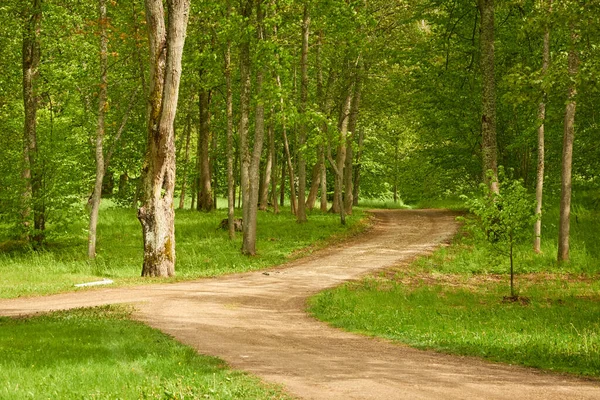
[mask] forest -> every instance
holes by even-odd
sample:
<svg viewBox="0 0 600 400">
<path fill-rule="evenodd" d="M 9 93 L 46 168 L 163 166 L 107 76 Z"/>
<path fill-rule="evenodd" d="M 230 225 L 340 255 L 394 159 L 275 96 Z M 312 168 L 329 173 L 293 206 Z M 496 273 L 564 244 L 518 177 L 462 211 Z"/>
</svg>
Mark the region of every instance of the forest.
<svg viewBox="0 0 600 400">
<path fill-rule="evenodd" d="M 168 276 L 174 274 L 173 208 L 213 211 L 219 198 L 227 198 L 233 238 L 234 207 L 243 207 L 243 253 L 256 253 L 256 212 L 288 203 L 300 224 L 307 219 L 307 209 L 332 210 L 344 218 L 361 199 L 387 199 L 407 203 L 471 194 L 483 179 L 494 187 L 499 165 L 537 196 L 537 214 L 542 213 L 543 200 L 561 203 L 561 259 L 567 259 L 571 187 L 577 199 L 596 203 L 599 173 L 596 115 L 599 16 L 595 2 L 507 1 L 374 1 L 195 1 L 145 2 L 130 0 L 88 2 L 31 0 L 2 3 L 0 101 L 1 146 L 0 213 L 4 235 L 39 247 L 77 220 L 89 220 L 89 258 L 94 258 L 100 198 L 111 199 L 117 206 L 139 208 L 138 217 L 144 227 L 144 274 Z"/>
<path fill-rule="evenodd" d="M 600 369 L 600 155 L 598 115 L 600 111 L 600 0 L 549 0 L 1 0 L 0 5 L 0 343 L 0 398 L 209 398 L 222 399 L 345 398 L 366 394 L 391 399 L 382 388 L 414 398 L 440 398 L 440 393 L 475 398 L 598 398 Z M 496 363 L 513 364 L 546 370 L 543 374 Z M 414 354 L 408 346 L 432 351 Z"/>
</svg>

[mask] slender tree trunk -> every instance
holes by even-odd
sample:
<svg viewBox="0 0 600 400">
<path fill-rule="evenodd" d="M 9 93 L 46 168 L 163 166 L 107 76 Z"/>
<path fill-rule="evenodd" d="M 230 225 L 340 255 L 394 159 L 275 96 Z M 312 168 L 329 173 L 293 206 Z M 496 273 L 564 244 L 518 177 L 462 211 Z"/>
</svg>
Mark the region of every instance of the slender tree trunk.
<svg viewBox="0 0 600 400">
<path fill-rule="evenodd" d="M 256 94 L 258 99 L 255 112 L 255 123 L 254 146 L 251 154 L 247 138 L 245 145 L 242 146 L 243 156 L 243 169 L 247 169 L 247 182 L 242 187 L 244 201 L 243 210 L 244 217 L 243 234 L 242 253 L 248 255 L 256 255 L 257 227 L 257 215 L 259 191 L 260 172 L 260 161 L 264 138 L 264 111 L 263 88 L 262 88 L 264 72 L 262 67 L 258 69 L 256 77 Z M 263 16 L 261 8 L 261 0 L 257 1 L 257 32 L 259 41 L 263 41 L 264 37 Z M 247 62 L 247 68 L 249 72 L 250 59 L 244 54 L 243 59 L 243 63 Z"/>
<path fill-rule="evenodd" d="M 105 133 L 105 115 L 107 107 L 107 60 L 108 48 L 107 21 L 107 11 L 106 0 L 99 0 L 100 53 L 100 68 L 101 72 L 99 92 L 98 115 L 97 121 L 96 142 L 95 156 L 96 160 L 96 173 L 94 189 L 92 194 L 88 238 L 88 258 L 95 259 L 96 255 L 97 223 L 98 221 L 99 208 L 101 200 L 102 185 L 105 170 L 104 159 L 103 145 Z"/>
<path fill-rule="evenodd" d="M 320 204 L 320 211 L 327 212 L 328 207 L 327 194 L 327 171 L 325 163 L 325 151 L 321 146 L 319 157 L 319 162 L 321 167 L 320 170 L 321 175 L 320 180 L 321 189 Z"/>
<path fill-rule="evenodd" d="M 344 185 L 345 189 L 344 206 L 346 214 L 351 216 L 352 212 L 353 200 L 353 164 L 354 158 L 353 149 L 355 132 L 358 118 L 361 96 L 361 73 L 360 68 L 357 68 L 357 74 L 355 78 L 354 91 L 350 111 L 348 126 L 348 135 L 346 143 L 346 155 L 344 173 Z"/>
<path fill-rule="evenodd" d="M 311 177 L 311 185 L 308 196 L 306 202 L 306 207 L 310 210 L 314 209 L 317 197 L 320 184 L 321 172 L 321 165 L 318 159 L 313 167 Z"/>
<path fill-rule="evenodd" d="M 281 166 L 281 182 L 280 186 L 279 203 L 282 208 L 284 206 L 285 198 L 285 192 L 286 170 L 286 161 L 282 161 Z M 282 156 L 285 160 L 286 157 L 286 153 L 284 148 L 284 150 Z M 292 212 L 293 214 L 293 209 Z"/>
<path fill-rule="evenodd" d="M 41 6 L 41 0 L 32 0 L 27 8 L 26 19 L 23 29 L 22 63 L 23 81 L 22 79 L 24 107 L 24 131 L 23 154 L 24 164 L 22 174 L 22 178 L 24 182 L 24 190 L 22 196 L 22 224 L 25 238 L 39 244 L 43 241 L 44 219 L 44 211 L 41 196 L 42 181 L 41 170 L 38 164 L 37 119 L 38 97 L 36 84 L 39 73 L 39 67 L 41 55 L 40 46 L 40 38 L 42 11 Z M 30 237 L 32 209 L 34 222 L 34 236 Z"/>
<path fill-rule="evenodd" d="M 290 196 L 291 210 L 292 214 L 296 214 L 297 210 L 296 194 L 295 189 L 295 177 L 294 168 L 292 163 L 287 132 L 284 110 L 284 100 L 282 96 L 280 99 L 281 111 L 283 116 L 282 127 L 282 132 L 285 155 L 287 164 L 287 168 L 289 176 L 290 184 Z M 276 77 L 278 86 L 281 92 L 282 84 L 279 76 Z"/>
<path fill-rule="evenodd" d="M 228 229 L 229 237 L 232 241 L 235 237 L 234 215 L 235 209 L 235 190 L 234 167 L 233 134 L 233 99 L 231 73 L 231 43 L 228 39 L 225 57 L 226 98 L 227 139 L 227 168 L 228 198 Z M 227 0 L 227 15 L 230 16 L 231 10 L 230 0 Z"/>
<path fill-rule="evenodd" d="M 300 112 L 301 120 L 299 132 L 298 169 L 299 187 L 298 187 L 297 222 L 302 223 L 307 221 L 305 197 L 306 195 L 306 170 L 305 147 L 307 136 L 307 130 L 306 113 L 308 98 L 308 54 L 309 38 L 310 16 L 308 5 L 306 2 L 304 6 L 302 29 L 302 45 L 300 66 L 301 70 L 300 107 Z"/>
<path fill-rule="evenodd" d="M 274 128 L 272 118 L 271 118 L 269 122 L 268 131 L 268 138 L 269 142 L 268 151 L 263 179 L 261 186 L 260 198 L 259 209 L 264 211 L 268 208 L 269 192 L 272 175 L 273 165 L 273 158 L 274 146 L 271 146 Z"/>
<path fill-rule="evenodd" d="M 324 92 L 323 83 L 323 77 L 321 59 L 322 38 L 323 34 L 321 30 L 317 36 L 316 57 L 317 81 L 317 98 L 321 105 L 321 112 L 326 116 L 328 111 L 327 102 L 327 97 Z M 325 157 L 325 149 L 323 143 L 319 147 L 318 162 L 320 165 L 320 184 L 321 188 L 320 207 L 320 211 L 327 212 L 328 205 L 327 196 L 327 171 Z M 328 132 L 328 126 L 326 122 L 323 122 L 321 130 L 321 140 L 325 142 Z"/>
<path fill-rule="evenodd" d="M 578 71 L 578 65 L 579 61 L 576 46 L 576 34 L 572 25 L 571 27 L 571 46 L 568 57 L 568 72 L 571 82 L 569 86 L 568 97 L 565 110 L 562 161 L 562 170 L 560 212 L 558 247 L 558 254 L 557 258 L 559 262 L 568 261 L 569 257 L 570 212 L 571 206 L 572 176 L 572 165 L 574 134 L 574 127 L 576 108 L 576 88 L 575 81 Z"/>
<path fill-rule="evenodd" d="M 352 85 L 348 90 L 348 93 L 344 102 L 340 113 L 339 130 L 339 141 L 335 162 L 329 154 L 330 163 L 335 172 L 334 201 L 332 207 L 332 212 L 339 212 L 341 224 L 345 226 L 345 218 L 346 214 L 343 199 L 344 169 L 346 157 L 346 144 L 349 120 L 349 114 L 354 90 Z"/>
<path fill-rule="evenodd" d="M 147 148 L 143 171 L 144 202 L 138 211 L 138 218 L 142 224 L 144 247 L 144 258 L 142 276 L 173 276 L 175 272 L 175 236 L 173 199 L 175 183 L 175 152 L 173 122 L 175 118 L 182 67 L 181 63 L 190 6 L 190 0 L 167 0 L 168 23 L 165 28 L 165 13 L 162 0 L 146 0 L 146 18 L 149 38 L 150 58 L 150 92 L 148 102 L 148 127 Z"/>
<path fill-rule="evenodd" d="M 534 224 L 534 250 L 537 254 L 541 252 L 541 223 L 544 179 L 545 161 L 545 127 L 546 105 L 547 94 L 544 89 L 542 96 L 542 100 L 539 105 L 538 110 L 538 119 L 539 123 L 537 139 L 538 139 L 538 152 L 536 182 L 536 207 L 535 211 L 538 218 Z M 549 24 L 546 23 L 544 32 L 543 45 L 542 75 L 546 76 L 550 61 L 550 33 Z M 551 0 L 547 0 L 549 7 L 549 12 L 551 9 Z"/>
<path fill-rule="evenodd" d="M 353 190 L 353 205 L 358 206 L 360 190 L 360 178 L 362 154 L 364 143 L 364 131 L 362 128 L 359 132 L 358 143 L 358 149 L 356 157 L 356 163 L 354 179 Z"/>
<path fill-rule="evenodd" d="M 340 117 L 338 127 L 339 132 L 337 153 L 335 162 L 331 162 L 335 175 L 334 196 L 332 208 L 332 212 L 337 213 L 344 214 L 344 222 L 345 220 L 345 211 L 343 199 L 344 168 L 346 160 L 346 154 L 347 148 L 346 143 L 348 131 L 349 117 L 353 94 L 353 86 L 351 85 L 349 89 L 345 100 L 340 111 Z"/>
<path fill-rule="evenodd" d="M 189 154 L 191 135 L 191 115 L 189 111 L 186 117 L 185 136 L 185 143 L 184 158 L 183 173 L 181 190 L 180 195 L 179 209 L 184 209 L 185 205 L 186 192 L 188 175 Z"/>
<path fill-rule="evenodd" d="M 211 211 L 213 208 L 213 202 L 211 181 L 210 158 L 210 109 L 210 92 L 202 89 L 199 94 L 199 115 L 200 119 L 198 141 L 198 154 L 199 180 L 197 209 L 200 211 Z"/>
<path fill-rule="evenodd" d="M 483 166 L 484 181 L 488 184 L 493 192 L 498 193 L 499 189 L 497 175 L 496 113 L 495 66 L 494 35 L 495 37 L 494 18 L 495 9 L 494 6 L 494 0 L 478 0 L 481 19 L 481 32 L 480 37 L 481 55 L 482 93 L 482 144 Z M 491 169 L 494 175 L 490 178 L 488 173 Z"/>
<path fill-rule="evenodd" d="M 277 196 L 277 157 L 275 149 L 275 140 L 274 123 L 272 119 L 269 131 L 269 144 L 272 168 L 271 169 L 271 184 L 272 186 L 271 191 L 272 195 L 271 196 L 273 208 L 274 213 L 279 214 L 279 208 Z M 273 108 L 271 114 L 273 116 Z"/>
</svg>

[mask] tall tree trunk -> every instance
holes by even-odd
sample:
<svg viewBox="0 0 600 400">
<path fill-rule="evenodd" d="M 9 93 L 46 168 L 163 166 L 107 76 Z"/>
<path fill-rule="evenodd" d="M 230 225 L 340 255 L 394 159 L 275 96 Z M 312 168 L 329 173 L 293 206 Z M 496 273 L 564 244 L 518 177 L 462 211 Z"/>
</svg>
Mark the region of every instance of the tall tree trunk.
<svg viewBox="0 0 600 400">
<path fill-rule="evenodd" d="M 572 25 L 571 28 L 571 41 L 568 59 L 568 72 L 570 81 L 564 119 L 564 129 L 562 159 L 561 194 L 558 246 L 558 253 L 557 258 L 559 262 L 566 261 L 569 259 L 569 241 L 572 179 L 572 164 L 574 133 L 574 127 L 576 108 L 576 88 L 575 81 L 578 71 L 578 65 L 579 61 L 576 46 L 576 34 Z"/>
<path fill-rule="evenodd" d="M 97 121 L 96 142 L 95 156 L 96 160 L 96 173 L 94 189 L 92 194 L 88 238 L 88 258 L 93 259 L 96 257 L 97 224 L 98 220 L 99 208 L 101 200 L 102 185 L 105 170 L 104 159 L 103 145 L 105 133 L 105 115 L 107 107 L 107 56 L 108 52 L 107 17 L 107 13 L 106 0 L 99 0 L 99 18 L 98 22 L 100 29 L 100 68 L 101 72 L 99 92 L 98 115 Z"/>
<path fill-rule="evenodd" d="M 261 186 L 259 209 L 264 211 L 268 208 L 269 194 L 270 185 L 272 176 L 273 164 L 273 160 L 274 146 L 271 146 L 274 128 L 272 118 L 270 118 L 268 129 L 268 141 L 269 139 L 268 153 L 266 158 L 265 169 Z"/>
<path fill-rule="evenodd" d="M 345 209 L 343 200 L 344 169 L 346 157 L 346 144 L 349 120 L 349 114 L 354 90 L 351 84 L 341 109 L 338 130 L 339 132 L 337 153 L 334 161 L 329 150 L 329 159 L 335 174 L 334 197 L 332 208 L 332 212 L 339 212 L 341 224 L 345 226 Z"/>
<path fill-rule="evenodd" d="M 27 9 L 23 30 L 22 57 L 24 116 L 24 131 L 23 154 L 24 164 L 22 174 L 22 178 L 24 182 L 24 190 L 22 196 L 22 223 L 25 237 L 38 245 L 43 241 L 45 224 L 44 216 L 45 212 L 41 198 L 42 180 L 42 172 L 38 160 L 37 129 L 36 131 L 37 121 L 38 95 L 36 85 L 39 74 L 39 67 L 41 55 L 40 46 L 40 38 L 42 11 L 41 6 L 41 0 L 32 0 L 30 5 Z M 34 235 L 30 238 L 32 210 L 34 223 Z"/>
<path fill-rule="evenodd" d="M 198 194 L 197 209 L 200 211 L 211 211 L 213 208 L 213 202 L 211 181 L 210 158 L 210 109 L 210 92 L 202 89 L 199 93 L 199 118 L 198 151 L 198 171 L 199 177 Z"/>
<path fill-rule="evenodd" d="M 290 186 L 290 196 L 291 210 L 292 214 L 296 214 L 297 210 L 297 201 L 295 189 L 295 174 L 293 164 L 291 158 L 291 153 L 289 147 L 289 143 L 287 134 L 287 130 L 284 111 L 284 100 L 282 96 L 280 100 L 282 116 L 282 132 L 285 155 L 287 164 L 287 168 L 289 176 Z M 280 78 L 278 75 L 276 78 L 279 89 L 281 90 L 282 87 Z M 281 187 L 284 187 L 283 183 Z M 283 174 L 282 177 L 283 180 Z"/>
<path fill-rule="evenodd" d="M 321 107 L 321 112 L 325 115 L 327 115 L 328 109 L 328 98 L 323 87 L 323 77 L 321 59 L 321 52 L 323 31 L 319 31 L 317 38 L 316 57 L 317 81 L 317 97 Z M 323 143 L 319 147 L 318 162 L 320 165 L 320 184 L 321 188 L 320 207 L 320 211 L 327 212 L 328 205 L 327 196 L 327 171 L 325 157 L 325 149 Z M 321 140 L 325 142 L 328 132 L 328 126 L 327 122 L 323 122 L 321 130 Z"/>
<path fill-rule="evenodd" d="M 264 111 L 263 88 L 262 88 L 264 72 L 262 67 L 258 69 L 256 77 L 256 94 L 258 99 L 255 111 L 255 127 L 254 142 L 252 153 L 250 153 L 249 142 L 246 137 L 246 143 L 242 146 L 243 162 L 243 169 L 247 169 L 247 182 L 242 187 L 244 201 L 243 208 L 244 219 L 243 230 L 243 234 L 242 253 L 248 255 L 256 255 L 257 225 L 257 216 L 260 174 L 260 160 L 262 151 L 264 136 Z M 261 8 L 261 4 L 262 0 L 258 0 L 257 5 L 257 33 L 259 42 L 264 40 L 263 14 Z M 249 72 L 250 60 L 248 54 L 247 63 L 247 68 Z M 245 53 L 243 59 L 247 58 Z"/>
<path fill-rule="evenodd" d="M 364 131 L 362 128 L 359 132 L 358 143 L 358 149 L 356 157 L 356 164 L 354 177 L 353 190 L 353 205 L 358 206 L 360 190 L 360 178 L 362 154 L 364 143 Z"/>
<path fill-rule="evenodd" d="M 346 160 L 346 154 L 347 148 L 346 143 L 348 131 L 349 117 L 354 90 L 352 85 L 347 89 L 348 92 L 340 110 L 340 115 L 338 125 L 338 147 L 335 161 L 334 163 L 330 157 L 330 162 L 335 173 L 334 195 L 332 208 L 332 212 L 343 214 L 345 219 L 345 212 L 343 198 L 344 169 Z"/>
<path fill-rule="evenodd" d="M 305 200 L 306 192 L 306 170 L 305 147 L 307 136 L 307 128 L 306 113 L 308 98 L 308 54 L 309 38 L 310 16 L 308 5 L 306 2 L 304 6 L 302 29 L 302 45 L 300 66 L 301 70 L 300 107 L 299 111 L 301 118 L 299 133 L 298 170 L 299 185 L 298 189 L 297 222 L 302 223 L 307 221 Z"/>
<path fill-rule="evenodd" d="M 479 9 L 481 17 L 481 30 L 480 35 L 481 57 L 482 91 L 482 142 L 483 170 L 484 180 L 490 187 L 493 192 L 498 193 L 499 189 L 497 175 L 496 112 L 495 65 L 494 36 L 495 36 L 494 19 L 495 8 L 494 7 L 494 0 L 479 0 Z M 492 177 L 487 176 L 490 169 L 493 173 Z"/>
<path fill-rule="evenodd" d="M 321 165 L 318 159 L 313 167 L 311 177 L 311 185 L 309 193 L 306 202 L 306 207 L 310 210 L 314 209 L 320 184 L 321 172 Z"/>
<path fill-rule="evenodd" d="M 186 118 L 185 135 L 185 143 L 184 158 L 183 173 L 181 190 L 180 195 L 179 209 L 184 209 L 185 205 L 186 192 L 188 175 L 189 153 L 190 148 L 191 132 L 191 115 L 188 111 Z"/>
<path fill-rule="evenodd" d="M 325 163 L 325 151 L 321 146 L 319 157 L 319 162 L 321 167 L 320 170 L 321 175 L 320 180 L 321 189 L 320 198 L 320 211 L 327 212 L 328 207 L 327 194 L 327 171 Z"/>
<path fill-rule="evenodd" d="M 146 18 L 149 38 L 150 58 L 150 92 L 148 102 L 148 128 L 147 147 L 143 171 L 144 202 L 138 211 L 138 218 L 142 224 L 144 247 L 144 258 L 142 276 L 173 276 L 175 272 L 175 232 L 173 199 L 175 183 L 175 152 L 173 123 L 175 118 L 182 67 L 181 63 L 191 0 L 167 0 L 168 14 L 168 22 L 165 28 L 165 13 L 162 0 L 146 0 Z"/>
<path fill-rule="evenodd" d="M 271 186 L 272 184 L 271 193 L 272 193 L 271 198 L 274 213 L 279 214 L 279 208 L 277 196 L 277 157 L 275 149 L 275 140 L 274 123 L 272 119 L 269 131 L 269 151 L 271 158 Z M 273 107 L 272 109 L 271 115 L 273 115 Z"/>
<path fill-rule="evenodd" d="M 538 218 L 534 224 L 534 250 L 537 254 L 541 252 L 541 223 L 544 179 L 545 159 L 545 127 L 546 105 L 547 95 L 544 89 L 542 95 L 542 99 L 538 108 L 538 119 L 539 123 L 537 139 L 538 139 L 538 152 L 536 182 L 536 207 L 535 211 Z M 544 31 L 543 44 L 542 76 L 546 77 L 550 62 L 550 31 L 549 24 L 546 22 Z M 548 18 L 551 11 L 551 0 L 543 0 L 543 3 L 547 1 L 548 5 Z"/>
<path fill-rule="evenodd" d="M 285 198 L 285 192 L 286 170 L 286 161 L 282 161 L 281 164 L 281 180 L 280 187 L 279 200 L 279 204 L 282 208 L 284 206 Z M 286 155 L 285 148 L 282 155 L 282 158 L 286 159 Z M 293 214 L 293 209 L 292 212 Z"/>
<path fill-rule="evenodd" d="M 233 134 L 233 101 L 231 73 L 231 41 L 228 39 L 225 57 L 226 98 L 227 139 L 227 160 L 228 210 L 228 229 L 229 237 L 232 241 L 235 237 L 234 215 L 235 209 L 235 190 L 234 167 Z M 231 9 L 230 0 L 227 0 L 227 14 L 230 18 Z"/>
<path fill-rule="evenodd" d="M 353 148 L 355 132 L 358 118 L 361 96 L 361 73 L 360 68 L 357 68 L 354 87 L 354 93 L 350 110 L 348 126 L 348 137 L 346 143 L 346 155 L 344 173 L 344 185 L 345 189 L 344 204 L 345 211 L 347 215 L 352 215 L 353 197 L 353 163 L 354 159 Z"/>
</svg>

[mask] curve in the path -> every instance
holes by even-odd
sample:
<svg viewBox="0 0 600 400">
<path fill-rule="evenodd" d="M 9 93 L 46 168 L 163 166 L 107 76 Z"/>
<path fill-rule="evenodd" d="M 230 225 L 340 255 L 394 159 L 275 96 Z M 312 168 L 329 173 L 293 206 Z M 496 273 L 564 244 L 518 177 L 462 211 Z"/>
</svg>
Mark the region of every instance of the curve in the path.
<svg viewBox="0 0 600 400">
<path fill-rule="evenodd" d="M 544 373 L 524 368 L 489 363 L 473 358 L 451 356 L 416 350 L 383 341 L 339 331 L 309 317 L 304 312 L 306 299 L 319 291 L 376 270 L 409 261 L 416 256 L 430 251 L 454 234 L 456 227 L 453 213 L 436 210 L 404 210 L 400 211 L 375 211 L 377 223 L 367 234 L 339 246 L 320 251 L 309 257 L 267 272 L 257 272 L 176 284 L 84 292 L 58 295 L 41 298 L 0 301 L 0 315 L 17 315 L 50 310 L 114 303 L 136 303 L 136 317 L 206 354 L 222 358 L 233 367 L 250 372 L 270 382 L 283 384 L 292 394 L 309 399 L 600 399 L 600 383 Z"/>
</svg>

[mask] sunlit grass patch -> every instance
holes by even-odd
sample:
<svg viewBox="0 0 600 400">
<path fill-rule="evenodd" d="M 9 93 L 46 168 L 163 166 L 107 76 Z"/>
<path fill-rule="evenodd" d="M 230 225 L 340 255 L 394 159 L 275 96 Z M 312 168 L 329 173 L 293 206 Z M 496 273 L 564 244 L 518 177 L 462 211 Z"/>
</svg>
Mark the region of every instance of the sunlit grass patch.
<svg viewBox="0 0 600 400">
<path fill-rule="evenodd" d="M 508 290 L 507 284 L 499 280 L 481 281 L 470 285 L 424 284 L 407 285 L 401 282 L 368 279 L 319 294 L 311 300 L 310 311 L 318 317 L 336 326 L 365 334 L 385 337 L 420 348 L 481 357 L 492 360 L 596 377 L 600 377 L 600 302 L 597 295 L 600 284 L 590 287 L 588 282 L 565 282 L 558 278 L 521 287 L 519 295 L 528 299 L 527 304 L 502 301 Z"/>
<path fill-rule="evenodd" d="M 280 389 L 262 384 L 259 380 L 229 369 L 218 359 L 199 355 L 192 349 L 176 342 L 158 331 L 128 319 L 129 310 L 123 307 L 106 306 L 101 308 L 75 310 L 22 319 L 0 318 L 0 398 L 15 399 L 48 398 L 57 399 L 90 398 L 99 399 L 181 399 L 185 398 L 234 399 L 281 399 L 288 398 Z"/>
<path fill-rule="evenodd" d="M 116 285 L 174 281 L 262 269 L 280 264 L 332 242 L 353 234 L 364 228 L 364 213 L 359 209 L 347 219 L 347 226 L 341 226 L 339 216 L 315 211 L 309 214 L 307 223 L 298 224 L 289 210 L 284 208 L 280 214 L 259 211 L 257 255 L 252 257 L 242 256 L 241 251 L 242 236 L 239 232 L 235 240 L 229 240 L 227 231 L 219 229 L 220 221 L 228 216 L 224 209 L 209 213 L 186 210 L 176 210 L 176 277 L 168 280 L 140 278 L 143 255 L 143 246 L 141 228 L 134 209 L 112 208 L 108 207 L 102 210 L 98 227 L 97 258 L 91 262 L 87 258 L 87 246 L 86 226 L 82 223 L 73 225 L 70 234 L 49 241 L 44 249 L 36 251 L 26 247 L 11 244 L 10 249 L 0 255 L 0 298 L 46 294 L 74 290 L 74 284 L 109 278 L 114 280 Z"/>
</svg>

